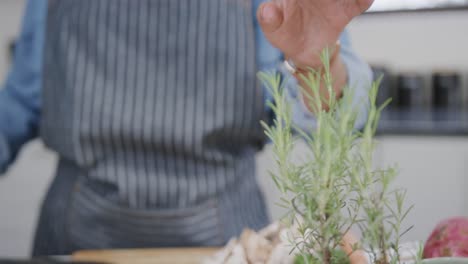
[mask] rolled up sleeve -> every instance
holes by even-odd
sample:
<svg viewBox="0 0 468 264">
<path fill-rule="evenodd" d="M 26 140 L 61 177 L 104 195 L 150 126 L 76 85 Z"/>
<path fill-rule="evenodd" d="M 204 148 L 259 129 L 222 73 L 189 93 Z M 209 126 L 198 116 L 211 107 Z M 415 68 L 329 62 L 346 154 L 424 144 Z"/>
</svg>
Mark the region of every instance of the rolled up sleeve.
<svg viewBox="0 0 468 264">
<path fill-rule="evenodd" d="M 342 59 L 347 68 L 348 76 L 348 89 L 351 89 L 354 94 L 353 106 L 359 109 L 359 114 L 355 124 L 355 127 L 359 129 L 363 128 L 367 120 L 367 117 L 369 105 L 369 91 L 372 85 L 373 75 L 369 65 L 359 57 L 353 49 L 347 32 L 344 32 L 341 38 L 342 47 L 341 54 Z"/>
<path fill-rule="evenodd" d="M 40 115 L 42 72 L 42 61 L 47 4 L 47 0 L 28 0 L 26 8 L 21 33 L 17 39 L 15 52 L 12 67 L 3 86 L 0 90 L 0 174 L 4 172 L 13 161 L 17 153 L 23 144 L 37 135 Z"/>
</svg>

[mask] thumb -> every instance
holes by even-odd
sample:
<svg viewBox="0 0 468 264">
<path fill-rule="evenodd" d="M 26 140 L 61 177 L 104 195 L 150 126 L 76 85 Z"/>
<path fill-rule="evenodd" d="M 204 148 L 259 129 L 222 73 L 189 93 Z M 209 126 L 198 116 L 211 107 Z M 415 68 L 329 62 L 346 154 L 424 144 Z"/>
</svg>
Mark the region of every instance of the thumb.
<svg viewBox="0 0 468 264">
<path fill-rule="evenodd" d="M 266 33 L 271 33 L 275 31 L 280 27 L 283 22 L 283 16 L 281 8 L 275 3 L 271 2 L 265 2 L 267 3 L 262 3 L 259 7 L 257 11 L 257 18 L 261 27 L 265 34 Z"/>
</svg>

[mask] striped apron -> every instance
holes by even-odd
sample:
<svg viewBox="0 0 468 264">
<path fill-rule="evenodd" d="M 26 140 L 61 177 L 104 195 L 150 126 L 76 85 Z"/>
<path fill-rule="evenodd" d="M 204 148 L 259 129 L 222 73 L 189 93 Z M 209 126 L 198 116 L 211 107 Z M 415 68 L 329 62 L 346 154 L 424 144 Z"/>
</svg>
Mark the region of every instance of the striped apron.
<svg viewBox="0 0 468 264">
<path fill-rule="evenodd" d="M 255 155 L 265 142 L 259 122 L 264 116 L 264 97 L 256 79 L 255 44 L 251 1 L 236 0 L 49 0 L 44 67 L 43 101 L 41 135 L 48 147 L 58 152 L 60 159 L 56 176 L 44 201 L 34 244 L 34 255 L 66 254 L 79 249 L 184 246 L 218 246 L 240 233 L 244 227 L 259 229 L 268 222 L 264 200 L 255 179 Z"/>
</svg>

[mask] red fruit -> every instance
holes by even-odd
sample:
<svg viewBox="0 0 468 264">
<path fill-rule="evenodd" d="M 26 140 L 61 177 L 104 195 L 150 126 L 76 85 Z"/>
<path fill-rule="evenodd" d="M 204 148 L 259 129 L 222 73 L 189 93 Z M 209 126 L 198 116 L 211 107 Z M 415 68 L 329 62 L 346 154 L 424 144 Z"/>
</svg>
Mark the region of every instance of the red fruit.
<svg viewBox="0 0 468 264">
<path fill-rule="evenodd" d="M 456 218 L 452 218 L 439 223 L 431 234 L 425 245 L 423 254 L 424 258 L 453 257 L 468 257 L 468 218 L 462 217 L 458 217 Z"/>
</svg>

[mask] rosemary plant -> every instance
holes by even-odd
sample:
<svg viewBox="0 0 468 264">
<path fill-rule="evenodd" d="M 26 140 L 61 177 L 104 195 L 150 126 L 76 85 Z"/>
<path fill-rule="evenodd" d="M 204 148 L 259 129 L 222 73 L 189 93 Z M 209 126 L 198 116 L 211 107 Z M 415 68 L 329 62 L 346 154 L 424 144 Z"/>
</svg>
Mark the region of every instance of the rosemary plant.
<svg viewBox="0 0 468 264">
<path fill-rule="evenodd" d="M 269 104 L 275 115 L 274 123 L 270 125 L 263 123 L 266 135 L 271 139 L 278 171 L 270 174 L 282 194 L 281 202 L 283 206 L 289 209 L 288 218 L 298 234 L 292 240 L 295 250 L 300 252 L 296 263 L 306 263 L 341 264 L 349 262 L 347 255 L 339 251 L 344 234 L 354 227 L 360 228 L 362 232 L 362 242 L 352 248 L 368 251 L 373 263 L 381 264 L 400 263 L 398 251 L 400 237 L 408 230 L 402 230 L 401 223 L 410 210 L 404 207 L 405 192 L 401 190 L 391 190 L 391 184 L 397 172 L 394 168 L 375 169 L 373 165 L 373 153 L 376 143 L 374 137 L 382 109 L 388 102 L 382 106 L 376 106 L 376 101 L 379 82 L 375 82 L 369 90 L 368 100 L 359 103 L 368 105 L 367 122 L 362 130 L 356 130 L 355 125 L 360 113 L 358 105 L 354 103 L 352 89 L 346 87 L 341 99 L 336 99 L 329 63 L 329 53 L 326 49 L 322 54 L 323 69 L 319 71 L 310 70 L 308 76 L 302 76 L 304 85 L 302 94 L 307 97 L 316 120 L 316 128 L 311 131 L 303 131 L 292 123 L 291 107 L 285 96 L 285 84 L 280 75 L 272 73 L 259 73 L 261 79 L 271 92 L 273 99 Z M 295 143 L 295 132 L 303 138 L 311 150 L 302 161 L 292 160 L 292 153 Z M 321 96 L 324 86 L 329 95 L 325 97 Z"/>
</svg>

